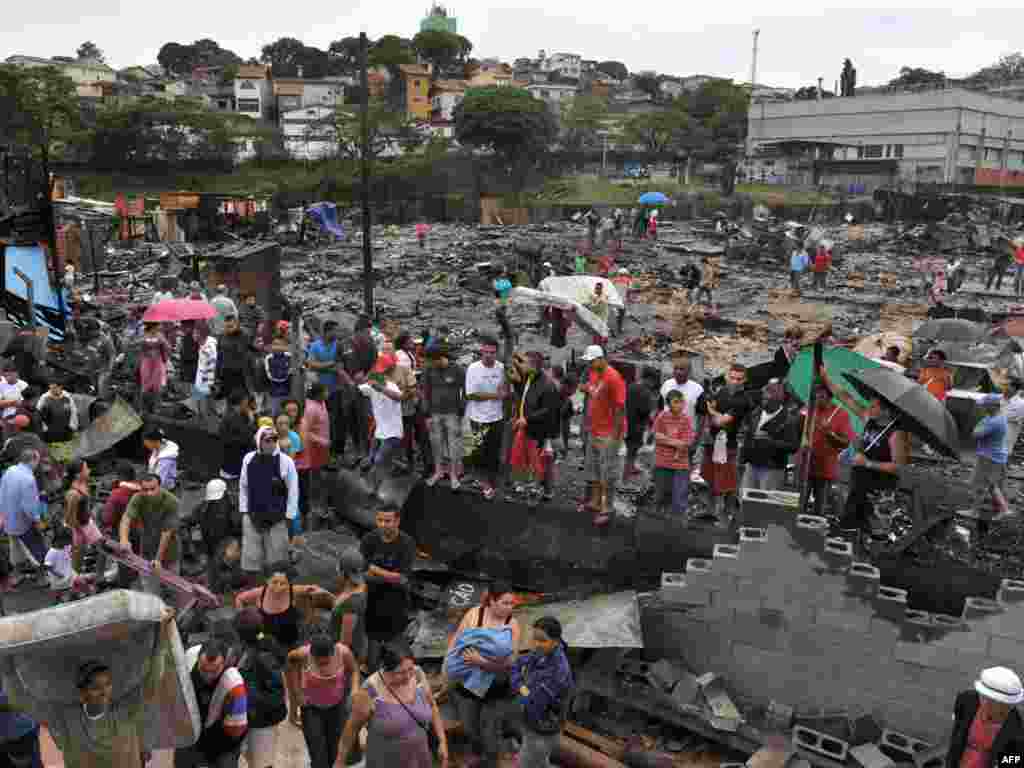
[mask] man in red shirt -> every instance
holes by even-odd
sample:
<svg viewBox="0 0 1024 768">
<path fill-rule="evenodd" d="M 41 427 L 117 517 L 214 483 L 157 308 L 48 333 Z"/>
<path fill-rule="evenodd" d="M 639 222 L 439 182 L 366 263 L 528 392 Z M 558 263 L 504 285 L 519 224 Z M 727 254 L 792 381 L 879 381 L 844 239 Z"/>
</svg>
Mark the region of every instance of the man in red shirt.
<svg viewBox="0 0 1024 768">
<path fill-rule="evenodd" d="M 823 291 L 827 289 L 827 278 L 832 262 L 832 251 L 824 242 L 818 245 L 813 261 L 814 283 L 815 288 Z"/>
<path fill-rule="evenodd" d="M 626 431 L 625 405 L 626 401 L 626 387 L 622 376 L 608 364 L 603 349 L 596 345 L 590 345 L 581 359 L 591 364 L 589 378 L 579 388 L 589 396 L 587 417 L 589 432 L 585 462 L 590 489 L 589 498 L 585 505 L 594 515 L 594 525 L 603 526 L 610 522 L 614 502 L 617 478 L 621 476 L 620 453 Z"/>
<path fill-rule="evenodd" d="M 813 514 L 820 516 L 823 512 L 825 498 L 829 499 L 830 511 L 837 515 L 842 511 L 833 487 L 839 476 L 839 456 L 856 436 L 847 413 L 842 407 L 832 402 L 833 396 L 827 386 L 819 385 L 816 389 L 814 399 L 815 418 L 813 434 L 811 440 L 809 483 L 814 499 Z"/>
</svg>

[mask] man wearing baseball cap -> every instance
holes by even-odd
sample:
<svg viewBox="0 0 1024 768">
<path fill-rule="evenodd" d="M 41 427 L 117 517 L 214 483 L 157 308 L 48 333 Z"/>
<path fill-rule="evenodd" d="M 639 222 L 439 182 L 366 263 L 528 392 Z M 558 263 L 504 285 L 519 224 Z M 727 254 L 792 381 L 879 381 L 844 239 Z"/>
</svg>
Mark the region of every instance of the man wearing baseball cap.
<svg viewBox="0 0 1024 768">
<path fill-rule="evenodd" d="M 377 487 L 386 473 L 390 472 L 394 459 L 399 453 L 403 435 L 403 425 L 401 403 L 404 397 L 401 389 L 394 380 L 397 366 L 397 357 L 391 353 L 382 353 L 377 358 L 367 383 L 360 385 L 359 390 L 370 399 L 375 425 L 375 443 L 370 452 L 369 463 L 372 468 L 373 486 Z"/>
<path fill-rule="evenodd" d="M 622 375 L 608 364 L 603 349 L 597 345 L 591 345 L 586 350 L 582 359 L 590 364 L 589 379 L 579 387 L 589 398 L 585 419 L 589 428 L 589 439 L 587 443 L 585 463 L 589 485 L 589 497 L 583 506 L 594 514 L 593 522 L 596 526 L 609 524 L 614 506 L 616 483 L 622 472 L 619 455 L 627 428 L 625 411 L 626 388 Z"/>
<path fill-rule="evenodd" d="M 1024 757 L 1024 731 L 1017 705 L 1024 701 L 1024 689 L 1017 674 L 1006 667 L 992 667 L 982 671 L 974 684 L 974 690 L 962 691 L 956 698 L 953 717 L 954 723 L 946 759 L 946 768 L 996 768 L 1020 765 Z"/>
</svg>

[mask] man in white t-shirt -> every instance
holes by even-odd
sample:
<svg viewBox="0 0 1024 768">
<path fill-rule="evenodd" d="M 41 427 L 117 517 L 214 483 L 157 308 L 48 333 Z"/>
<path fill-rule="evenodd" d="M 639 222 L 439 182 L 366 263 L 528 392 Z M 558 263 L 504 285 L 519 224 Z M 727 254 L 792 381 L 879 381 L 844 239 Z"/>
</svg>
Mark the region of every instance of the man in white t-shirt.
<svg viewBox="0 0 1024 768">
<path fill-rule="evenodd" d="M 370 398 L 372 411 L 375 423 L 375 443 L 370 452 L 373 486 L 378 487 L 382 479 L 392 467 L 393 461 L 400 451 L 403 432 L 401 403 L 404 395 L 393 379 L 397 366 L 397 359 L 394 354 L 387 353 L 379 355 L 367 381 L 358 388 L 364 395 Z"/>
<path fill-rule="evenodd" d="M 23 392 L 28 387 L 28 383 L 19 379 L 17 368 L 13 360 L 5 359 L 0 366 L 0 410 L 0 418 L 3 422 L 5 434 L 11 431 L 9 423 L 17 414 L 17 407 L 23 402 Z"/>
<path fill-rule="evenodd" d="M 480 359 L 469 366 L 466 372 L 466 413 L 474 433 L 482 436 L 480 448 L 481 465 L 486 478 L 481 482 L 485 499 L 494 499 L 501 461 L 501 449 L 504 427 L 504 401 L 508 394 L 503 363 L 497 361 L 497 341 L 489 336 L 481 339 Z"/>
<path fill-rule="evenodd" d="M 691 482 L 704 483 L 697 466 L 693 461 L 695 448 L 699 443 L 700 426 L 698 422 L 697 404 L 704 391 L 703 387 L 695 381 L 690 379 L 691 369 L 691 361 L 686 358 L 680 358 L 673 362 L 673 377 L 663 383 L 660 391 L 661 407 L 667 409 L 667 397 L 670 391 L 678 391 L 684 396 L 684 410 L 689 419 L 692 426 L 694 437 L 689 450 L 690 466 L 694 468 L 691 474 Z"/>
</svg>

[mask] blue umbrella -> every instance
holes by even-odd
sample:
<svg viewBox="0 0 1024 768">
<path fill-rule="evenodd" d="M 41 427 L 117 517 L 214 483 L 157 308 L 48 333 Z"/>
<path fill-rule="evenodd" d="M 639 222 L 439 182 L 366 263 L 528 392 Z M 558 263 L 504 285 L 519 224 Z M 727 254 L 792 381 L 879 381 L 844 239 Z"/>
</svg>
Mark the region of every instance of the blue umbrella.
<svg viewBox="0 0 1024 768">
<path fill-rule="evenodd" d="M 649 205 L 664 204 L 670 202 L 669 198 L 663 193 L 655 191 L 647 192 L 641 195 L 638 201 L 640 204 Z"/>
</svg>

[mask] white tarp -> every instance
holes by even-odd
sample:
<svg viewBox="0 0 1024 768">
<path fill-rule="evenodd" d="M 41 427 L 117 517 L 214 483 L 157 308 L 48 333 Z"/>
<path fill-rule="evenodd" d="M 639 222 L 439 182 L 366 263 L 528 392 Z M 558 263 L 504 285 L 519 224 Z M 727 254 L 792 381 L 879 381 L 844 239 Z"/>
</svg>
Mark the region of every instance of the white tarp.
<svg viewBox="0 0 1024 768">
<path fill-rule="evenodd" d="M 574 311 L 576 322 L 595 336 L 605 337 L 609 336 L 609 329 L 607 323 L 581 304 L 573 299 L 554 293 L 549 293 L 528 288 L 516 287 L 511 290 L 510 297 L 514 303 L 537 306 L 554 307 L 558 309 Z"/>
<path fill-rule="evenodd" d="M 570 299 L 580 304 L 584 304 L 589 300 L 593 293 L 595 283 L 603 283 L 603 291 L 610 305 L 616 308 L 624 308 L 624 304 L 614 284 L 608 279 L 603 277 L 584 275 L 545 277 L 538 286 L 540 291 L 557 295 Z"/>
</svg>

